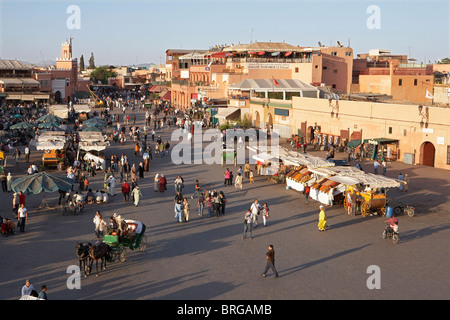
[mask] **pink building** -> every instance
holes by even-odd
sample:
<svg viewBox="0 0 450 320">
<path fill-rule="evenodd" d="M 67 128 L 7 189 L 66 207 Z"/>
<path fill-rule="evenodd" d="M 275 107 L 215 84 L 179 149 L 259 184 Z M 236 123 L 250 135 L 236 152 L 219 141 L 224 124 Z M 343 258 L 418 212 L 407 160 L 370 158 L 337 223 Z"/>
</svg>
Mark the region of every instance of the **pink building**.
<svg viewBox="0 0 450 320">
<path fill-rule="evenodd" d="M 72 40 L 71 39 L 62 44 L 62 52 L 61 57 L 57 58 L 56 63 L 56 68 L 45 69 L 37 68 L 34 71 L 34 76 L 41 84 L 41 91 L 49 93 L 51 98 L 56 103 L 60 103 L 72 101 L 77 90 L 78 68 L 77 59 L 72 57 Z"/>
</svg>

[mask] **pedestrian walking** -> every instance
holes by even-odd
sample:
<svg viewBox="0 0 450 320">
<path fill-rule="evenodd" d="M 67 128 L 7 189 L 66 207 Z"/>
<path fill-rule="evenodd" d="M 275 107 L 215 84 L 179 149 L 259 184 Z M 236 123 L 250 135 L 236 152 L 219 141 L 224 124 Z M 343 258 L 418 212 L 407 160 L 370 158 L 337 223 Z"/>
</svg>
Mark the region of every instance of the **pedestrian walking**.
<svg viewBox="0 0 450 320">
<path fill-rule="evenodd" d="M 191 197 L 191 199 L 195 198 L 193 197 L 197 195 L 198 196 L 200 196 L 201 192 L 200 194 L 200 189 L 199 182 L 197 179 L 194 187 L 195 191 L 194 189 L 194 193 Z"/>
<path fill-rule="evenodd" d="M 242 239 L 246 239 L 248 233 L 249 239 L 253 239 L 252 230 L 253 230 L 252 217 L 252 213 L 250 209 L 245 213 L 244 218 L 244 229 L 242 237 Z"/>
<path fill-rule="evenodd" d="M 305 186 L 305 187 L 303 192 L 305 196 L 305 202 L 306 204 L 310 203 L 308 201 L 310 192 L 310 188 L 309 186 Z"/>
<path fill-rule="evenodd" d="M 244 174 L 246 179 L 249 179 L 250 169 L 251 169 L 250 165 L 248 161 L 247 160 L 244 166 Z"/>
<path fill-rule="evenodd" d="M 404 177 L 404 183 L 405 181 L 404 190 L 406 192 L 408 192 L 409 183 L 409 179 L 408 174 L 405 174 Z"/>
<path fill-rule="evenodd" d="M 46 294 L 47 289 L 46 285 L 42 285 L 41 287 L 41 291 L 38 296 L 39 299 L 44 300 L 48 300 L 47 293 Z"/>
<path fill-rule="evenodd" d="M 205 197 L 203 193 L 200 193 L 198 201 L 198 214 L 199 216 L 203 216 L 203 212 L 205 204 Z"/>
<path fill-rule="evenodd" d="M 266 254 L 266 265 L 264 270 L 262 274 L 262 277 L 266 277 L 267 272 L 269 269 L 269 268 L 273 271 L 275 279 L 276 278 L 278 277 L 278 273 L 275 267 L 275 252 L 272 244 L 268 246 L 268 251 Z"/>
<path fill-rule="evenodd" d="M 189 220 L 190 209 L 190 205 L 187 199 L 188 198 L 184 198 L 183 203 L 183 221 L 188 222 Z"/>
<path fill-rule="evenodd" d="M 26 162 L 29 163 L 30 155 L 30 149 L 28 145 L 27 145 L 24 150 L 25 158 Z"/>
<path fill-rule="evenodd" d="M 104 231 L 106 226 L 106 222 L 103 219 L 101 213 L 100 215 L 100 211 L 97 211 L 94 218 L 93 217 L 93 222 L 95 226 L 95 232 L 97 239 L 99 239 L 104 235 Z"/>
<path fill-rule="evenodd" d="M 130 189 L 130 185 L 126 182 L 128 181 L 124 181 L 121 187 L 124 200 L 124 202 L 129 202 Z"/>
<path fill-rule="evenodd" d="M 3 192 L 7 192 L 8 191 L 7 182 L 7 176 L 5 171 L 3 170 L 0 175 L 0 178 Z"/>
<path fill-rule="evenodd" d="M 382 168 L 382 175 L 386 175 L 387 165 L 387 164 L 386 160 L 383 159 L 381 164 Z"/>
<path fill-rule="evenodd" d="M 378 174 L 378 169 L 380 165 L 380 164 L 376 159 L 373 164 L 374 166 L 374 174 Z"/>
<path fill-rule="evenodd" d="M 319 231 L 325 231 L 327 226 L 327 219 L 326 212 L 324 206 L 320 205 L 319 220 L 318 227 Z"/>
<path fill-rule="evenodd" d="M 241 173 L 238 173 L 235 180 L 235 188 L 239 190 L 237 191 L 242 191 L 242 177 Z"/>
<path fill-rule="evenodd" d="M 403 181 L 404 181 L 404 177 L 402 173 L 399 173 L 398 177 L 397 178 L 398 180 Z M 403 191 L 404 189 L 404 184 L 402 183 L 401 182 L 398 188 L 398 191 Z"/>
<path fill-rule="evenodd" d="M 22 202 L 19 206 L 18 213 L 18 223 L 20 226 L 20 232 L 24 232 L 25 230 L 25 225 L 27 221 L 27 210 Z"/>
<path fill-rule="evenodd" d="M 267 220 L 269 217 L 269 208 L 267 203 L 264 203 L 261 209 L 261 214 L 263 218 L 263 226 L 266 227 Z"/>
<path fill-rule="evenodd" d="M 11 185 L 12 181 L 12 176 L 10 172 L 8 172 L 7 177 L 7 191 L 10 192 L 12 191 Z"/>
<path fill-rule="evenodd" d="M 208 211 L 208 217 L 211 217 L 213 212 L 213 205 L 212 198 L 211 194 L 208 193 L 206 196 L 205 203 L 206 203 L 206 207 Z"/>
<path fill-rule="evenodd" d="M 253 172 L 254 171 L 250 170 L 249 177 L 249 181 L 250 183 L 254 183 L 254 177 Z"/>
<path fill-rule="evenodd" d="M 258 217 L 260 213 L 260 208 L 261 208 L 260 204 L 259 204 L 257 199 L 255 199 L 250 208 L 252 216 L 252 221 L 253 227 L 257 227 L 258 223 Z"/>
<path fill-rule="evenodd" d="M 139 206 L 140 198 L 142 195 L 141 191 L 138 185 L 136 185 L 134 189 L 132 191 L 132 199 L 133 197 L 135 207 Z"/>
</svg>

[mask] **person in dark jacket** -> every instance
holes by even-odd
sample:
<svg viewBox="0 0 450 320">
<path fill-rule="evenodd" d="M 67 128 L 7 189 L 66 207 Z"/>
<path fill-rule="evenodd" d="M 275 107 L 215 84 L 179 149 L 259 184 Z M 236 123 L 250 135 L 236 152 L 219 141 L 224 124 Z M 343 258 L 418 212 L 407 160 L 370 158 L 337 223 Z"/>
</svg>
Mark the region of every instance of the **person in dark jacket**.
<svg viewBox="0 0 450 320">
<path fill-rule="evenodd" d="M 278 277 L 278 273 L 275 267 L 275 254 L 274 250 L 273 245 L 269 245 L 268 247 L 269 251 L 266 253 L 266 257 L 267 263 L 266 261 L 266 266 L 262 274 L 262 277 L 266 277 L 266 274 L 269 268 L 271 268 L 276 278 Z"/>
</svg>

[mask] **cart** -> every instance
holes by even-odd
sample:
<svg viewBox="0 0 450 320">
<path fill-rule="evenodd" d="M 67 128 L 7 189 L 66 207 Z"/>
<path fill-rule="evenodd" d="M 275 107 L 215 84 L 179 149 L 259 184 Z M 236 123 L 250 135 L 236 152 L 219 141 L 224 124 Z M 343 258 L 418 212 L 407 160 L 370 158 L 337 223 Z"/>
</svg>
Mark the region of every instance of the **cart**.
<svg viewBox="0 0 450 320">
<path fill-rule="evenodd" d="M 355 190 L 355 194 L 358 196 L 357 205 L 357 209 L 363 217 L 367 217 L 370 214 L 375 213 L 379 215 L 384 216 L 386 213 L 387 200 L 386 193 L 386 188 L 382 191 L 376 193 L 371 190 L 367 191 L 362 191 L 354 186 L 348 186 L 344 194 L 344 208 L 347 208 L 347 195 Z"/>
<path fill-rule="evenodd" d="M 111 249 L 111 256 L 110 254 L 111 263 L 118 259 L 122 264 L 126 259 L 126 249 L 128 248 L 131 250 L 139 250 L 140 252 L 144 252 L 147 246 L 147 238 L 145 234 L 146 226 L 142 223 L 138 221 L 130 220 L 125 220 L 128 227 L 124 234 L 120 236 L 114 232 L 109 235 L 105 235 L 103 242 L 107 244 Z"/>
</svg>

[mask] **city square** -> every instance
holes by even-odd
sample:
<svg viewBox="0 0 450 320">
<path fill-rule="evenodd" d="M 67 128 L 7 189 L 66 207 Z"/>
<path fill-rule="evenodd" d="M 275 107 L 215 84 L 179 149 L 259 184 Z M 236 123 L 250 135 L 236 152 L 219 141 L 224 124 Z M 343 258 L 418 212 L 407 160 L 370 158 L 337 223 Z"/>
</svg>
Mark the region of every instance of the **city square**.
<svg viewBox="0 0 450 320">
<path fill-rule="evenodd" d="M 106 204 L 88 204 L 80 215 L 61 215 L 55 194 L 48 194 L 46 198 L 52 209 L 38 209 L 42 199 L 40 194 L 26 196 L 29 215 L 25 233 L 3 238 L 2 255 L 10 258 L 2 260 L 2 299 L 17 299 L 26 278 L 36 285 L 46 283 L 51 299 L 95 299 L 234 300 L 240 297 L 257 300 L 338 299 L 448 299 L 449 290 L 444 280 L 448 264 L 446 243 L 449 233 L 446 205 L 449 199 L 445 188 L 448 172 L 437 169 L 392 164 L 388 174 L 395 176 L 398 170 L 409 172 L 412 179 L 408 194 L 391 190 L 392 196 L 414 204 L 417 213 L 414 217 L 400 216 L 401 240 L 396 246 L 380 237 L 384 227 L 384 217 L 348 216 L 343 206 L 327 207 L 330 229 L 323 233 L 317 231 L 319 203 L 312 200 L 306 205 L 302 193 L 268 181 L 265 176 L 257 176 L 253 185 L 244 180 L 243 191 L 223 185 L 223 174 L 225 167 L 218 165 L 172 165 L 169 157 L 153 159 L 149 171 L 139 183 L 143 195 L 139 207 L 124 202 L 120 192 Z M 72 273 L 66 273 L 69 266 L 78 264 L 75 252 L 76 242 L 96 242 L 92 218 L 98 209 L 105 218 L 117 213 L 129 219 L 139 220 L 147 225 L 148 246 L 144 252 L 128 251 L 126 262 L 107 263 L 107 268 L 96 278 L 95 270 L 86 278 L 81 278 L 81 289 L 68 289 L 67 282 Z M 173 215 L 173 199 L 175 195 L 172 181 L 181 173 L 185 180 L 185 195 L 193 195 L 195 179 L 204 188 L 224 191 L 228 201 L 225 215 L 219 217 L 197 216 L 195 200 L 191 200 L 191 213 L 189 222 L 177 223 Z M 244 214 L 255 198 L 270 205 L 270 217 L 265 228 L 261 222 L 254 230 L 254 239 L 242 240 Z M 277 251 L 277 268 L 280 278 L 260 278 L 265 262 L 264 255 L 268 244 L 273 244 Z M 379 266 L 381 271 L 381 289 L 369 289 L 366 282 L 371 273 L 366 270 L 373 265 Z M 104 154 L 125 153 L 132 162 L 135 157 L 132 142 L 122 145 L 113 143 Z M 153 178 L 156 173 L 164 173 L 168 181 L 168 190 L 163 193 L 153 192 Z M 103 176 L 100 172 L 91 183 L 93 189 L 102 188 Z M 1 193 L 2 201 L 9 209 L 12 193 Z M 167 128 L 161 131 L 164 140 L 172 131 Z M 37 152 L 33 152 L 31 159 L 39 161 Z M 139 120 L 143 122 L 143 114 L 136 111 Z M 25 169 L 23 161 L 19 161 L 19 168 Z M 371 164 L 362 164 L 369 169 Z"/>
<path fill-rule="evenodd" d="M 234 25 L 226 36 L 208 39 L 208 33 L 189 38 L 182 27 L 159 26 L 161 17 L 154 17 L 154 25 L 139 39 L 134 25 L 145 26 L 144 11 L 165 12 L 173 5 L 181 10 L 210 13 L 219 6 L 203 1 L 193 4 L 133 3 L 133 16 L 123 2 L 44 5 L 51 13 L 62 11 L 63 31 L 54 32 L 46 48 L 57 57 L 53 62 L 28 34 L 29 46 L 15 44 L 16 38 L 26 35 L 22 29 L 13 33 L 14 23 L 9 15 L 18 7 L 10 1 L 0 4 L 2 23 L 10 28 L 0 36 L 0 151 L 2 188 L 0 193 L 2 225 L 0 271 L 0 300 L 36 299 L 61 300 L 141 300 L 174 302 L 171 312 L 179 315 L 218 316 L 217 312 L 195 302 L 224 302 L 221 315 L 244 314 L 281 314 L 275 302 L 288 301 L 289 308 L 295 308 L 295 300 L 405 300 L 448 300 L 450 296 L 449 256 L 450 152 L 450 61 L 448 55 L 448 34 L 438 33 L 442 40 L 428 60 L 419 61 L 419 44 L 405 38 L 400 46 L 386 40 L 392 50 L 374 48 L 384 43 L 386 29 L 394 38 L 404 34 L 388 23 L 379 25 L 379 20 L 391 22 L 385 5 L 343 3 L 349 14 L 361 13 L 363 29 L 351 42 L 305 40 L 300 33 L 290 38 L 286 30 L 298 21 L 275 5 L 275 16 L 286 18 L 281 32 L 276 30 L 277 40 L 266 30 L 262 42 L 255 39 L 253 26 L 248 27 L 250 42 L 237 36 L 242 30 Z M 105 270 L 91 257 L 92 267 L 87 277 L 79 262 L 77 244 L 107 249 Z M 129 23 L 123 31 L 108 32 L 101 41 L 92 35 L 98 25 L 115 29 L 103 19 L 121 12 Z M 267 15 L 268 3 L 256 8 L 244 0 L 241 6 Z M 56 29 L 57 21 L 39 21 L 43 31 Z M 35 176 L 52 175 L 42 184 L 52 192 L 42 192 Z M 438 8 L 449 4 L 436 0 L 428 11 L 445 15 Z M 83 198 L 70 207 L 66 192 Z M 29 3 L 23 17 L 31 17 L 36 4 Z M 98 212 L 107 227 L 97 232 Z M 128 185 L 131 200 L 125 200 L 124 180 Z M 105 8 L 97 23 L 91 14 Z M 16 225 L 25 211 L 27 216 L 22 228 Z M 187 21 L 202 28 L 198 21 L 179 19 L 180 26 Z M 355 26 L 342 22 L 342 29 L 359 29 Z M 385 229 L 399 238 L 385 239 Z M 199 193 L 204 199 L 202 213 L 199 208 Z M 32 295 L 28 291 L 27 280 L 35 288 Z M 410 10 L 419 15 L 418 3 Z M 89 200 L 88 188 L 97 194 Z M 10 231 L 7 218 L 16 223 Z M 319 5 L 306 2 L 312 11 Z M 395 0 L 389 9 L 399 9 Z M 230 16 L 229 6 L 221 14 Z M 125 174 L 125 162 L 131 166 Z"/>
</svg>

